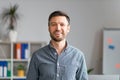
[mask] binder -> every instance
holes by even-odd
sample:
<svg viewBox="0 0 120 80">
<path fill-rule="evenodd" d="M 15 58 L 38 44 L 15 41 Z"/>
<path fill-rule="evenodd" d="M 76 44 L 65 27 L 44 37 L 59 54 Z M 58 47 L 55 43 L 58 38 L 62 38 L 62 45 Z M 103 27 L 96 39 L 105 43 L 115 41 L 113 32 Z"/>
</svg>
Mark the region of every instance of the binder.
<svg viewBox="0 0 120 80">
<path fill-rule="evenodd" d="M 22 43 L 21 46 L 21 59 L 28 59 L 29 57 L 28 48 L 28 44 L 26 43 Z"/>
<path fill-rule="evenodd" d="M 7 61 L 3 61 L 3 76 L 6 77 L 7 77 Z"/>
<path fill-rule="evenodd" d="M 0 61 L 0 77 L 3 77 L 3 61 Z"/>
<path fill-rule="evenodd" d="M 21 43 L 16 43 L 16 53 L 15 56 L 16 54 L 16 59 L 21 59 Z"/>
</svg>

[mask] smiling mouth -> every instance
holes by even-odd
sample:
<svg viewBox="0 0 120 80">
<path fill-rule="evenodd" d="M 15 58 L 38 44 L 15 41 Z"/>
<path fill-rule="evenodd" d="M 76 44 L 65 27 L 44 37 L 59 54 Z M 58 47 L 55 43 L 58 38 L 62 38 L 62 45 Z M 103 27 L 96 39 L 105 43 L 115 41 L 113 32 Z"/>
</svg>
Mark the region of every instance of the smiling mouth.
<svg viewBox="0 0 120 80">
<path fill-rule="evenodd" d="M 62 33 L 60 31 L 56 31 L 55 34 L 56 35 L 60 35 Z"/>
<path fill-rule="evenodd" d="M 58 35 L 62 34 L 59 32 L 54 33 L 57 35 Z"/>
</svg>

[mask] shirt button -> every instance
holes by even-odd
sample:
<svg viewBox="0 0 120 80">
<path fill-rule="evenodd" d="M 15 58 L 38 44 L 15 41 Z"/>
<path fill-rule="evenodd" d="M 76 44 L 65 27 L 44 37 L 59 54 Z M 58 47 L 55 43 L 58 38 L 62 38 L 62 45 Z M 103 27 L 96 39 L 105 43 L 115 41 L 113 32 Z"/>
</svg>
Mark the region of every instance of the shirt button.
<svg viewBox="0 0 120 80">
<path fill-rule="evenodd" d="M 57 53 L 54 54 L 57 55 Z"/>
<path fill-rule="evenodd" d="M 56 64 L 59 66 L 59 63 Z"/>
<path fill-rule="evenodd" d="M 57 77 L 59 77 L 59 74 L 57 74 Z"/>
</svg>

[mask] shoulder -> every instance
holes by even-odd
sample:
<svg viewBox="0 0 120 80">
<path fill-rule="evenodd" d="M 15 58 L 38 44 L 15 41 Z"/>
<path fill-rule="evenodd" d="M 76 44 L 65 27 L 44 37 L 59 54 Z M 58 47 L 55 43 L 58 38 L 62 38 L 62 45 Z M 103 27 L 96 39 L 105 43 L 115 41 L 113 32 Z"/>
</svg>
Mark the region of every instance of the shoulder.
<svg viewBox="0 0 120 80">
<path fill-rule="evenodd" d="M 73 46 L 69 46 L 69 53 L 67 54 L 71 55 L 73 60 L 76 60 L 74 61 L 78 66 L 81 65 L 81 62 L 82 64 L 85 60 L 84 54 L 80 49 Z"/>
<path fill-rule="evenodd" d="M 69 47 L 69 51 L 71 51 L 75 53 L 76 54 L 80 55 L 84 55 L 82 51 L 79 49 L 75 47 L 70 45 Z"/>
<path fill-rule="evenodd" d="M 68 49 L 69 52 L 67 53 L 70 53 L 72 56 L 76 57 L 77 60 L 83 60 L 85 58 L 84 55 L 84 54 L 80 49 L 70 45 Z"/>
<path fill-rule="evenodd" d="M 47 52 L 49 48 L 48 45 L 45 46 L 38 49 L 32 53 L 32 56 L 35 56 L 42 55 L 42 54 Z"/>
</svg>

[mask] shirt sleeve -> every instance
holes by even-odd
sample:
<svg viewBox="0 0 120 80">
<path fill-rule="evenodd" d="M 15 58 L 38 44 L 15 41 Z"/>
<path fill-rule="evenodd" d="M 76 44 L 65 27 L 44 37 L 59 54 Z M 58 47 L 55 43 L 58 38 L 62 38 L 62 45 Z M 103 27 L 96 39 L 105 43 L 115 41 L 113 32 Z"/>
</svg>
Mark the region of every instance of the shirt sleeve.
<svg viewBox="0 0 120 80">
<path fill-rule="evenodd" d="M 76 80 L 88 80 L 88 76 L 86 64 L 85 60 L 84 55 L 82 55 L 80 60 L 79 63 L 79 67 L 76 73 Z"/>
<path fill-rule="evenodd" d="M 37 69 L 38 65 L 37 62 L 38 62 L 37 58 L 35 54 L 33 54 L 33 55 L 30 62 L 29 68 L 27 73 L 26 80 L 38 80 L 38 76 L 39 78 L 38 73 L 38 67 Z"/>
</svg>

